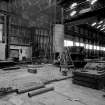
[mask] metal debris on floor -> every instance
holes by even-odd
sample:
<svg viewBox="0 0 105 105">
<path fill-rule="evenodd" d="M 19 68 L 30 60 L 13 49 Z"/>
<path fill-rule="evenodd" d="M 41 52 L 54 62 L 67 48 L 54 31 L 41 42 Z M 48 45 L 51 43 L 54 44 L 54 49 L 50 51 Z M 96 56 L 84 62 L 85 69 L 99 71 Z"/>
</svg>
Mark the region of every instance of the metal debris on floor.
<svg viewBox="0 0 105 105">
<path fill-rule="evenodd" d="M 19 94 L 24 93 L 35 90 L 46 87 L 43 85 L 45 84 L 39 83 L 32 82 L 28 83 L 22 86 L 21 88 L 17 89 L 17 93 Z"/>
<path fill-rule="evenodd" d="M 31 97 L 44 93 L 51 91 L 55 90 L 54 89 L 54 87 L 51 87 L 47 88 L 42 88 L 28 93 L 28 96 Z"/>
<path fill-rule="evenodd" d="M 105 93 L 104 92 L 98 91 L 93 89 L 80 86 L 73 84 L 72 83 L 72 74 L 68 72 L 68 76 L 63 76 L 61 72 L 59 72 L 59 68 L 52 65 L 43 65 L 43 67 L 40 67 L 36 68 L 38 72 L 36 74 L 27 72 L 27 67 L 22 68 L 18 70 L 18 72 L 14 70 L 10 71 L 0 71 L 0 88 L 5 87 L 12 87 L 13 89 L 17 89 L 17 93 L 22 93 L 20 94 L 16 94 L 16 92 L 11 93 L 6 95 L 1 98 L 0 99 L 0 105 L 104 105 L 105 101 L 103 97 L 101 96 Z M 49 84 L 46 84 L 47 83 Z"/>
</svg>

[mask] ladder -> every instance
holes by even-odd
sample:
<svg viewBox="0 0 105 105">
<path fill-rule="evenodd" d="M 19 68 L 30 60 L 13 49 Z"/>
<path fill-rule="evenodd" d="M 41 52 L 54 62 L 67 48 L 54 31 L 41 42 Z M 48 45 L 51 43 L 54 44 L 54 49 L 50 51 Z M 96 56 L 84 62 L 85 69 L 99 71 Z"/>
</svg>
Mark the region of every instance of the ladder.
<svg viewBox="0 0 105 105">
<path fill-rule="evenodd" d="M 75 69 L 74 63 L 71 57 L 70 48 L 68 47 L 69 48 L 65 48 L 64 52 L 61 54 L 60 65 L 60 73 L 62 70 L 62 68 L 66 68 L 63 70 L 67 71 L 71 68 L 74 68 Z"/>
</svg>

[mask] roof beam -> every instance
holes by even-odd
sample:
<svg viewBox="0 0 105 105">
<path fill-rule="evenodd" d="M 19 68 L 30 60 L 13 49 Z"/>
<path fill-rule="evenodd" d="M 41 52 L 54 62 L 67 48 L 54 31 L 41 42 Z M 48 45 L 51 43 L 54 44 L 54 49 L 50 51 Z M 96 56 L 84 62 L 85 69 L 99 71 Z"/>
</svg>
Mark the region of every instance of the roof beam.
<svg viewBox="0 0 105 105">
<path fill-rule="evenodd" d="M 66 19 L 65 18 L 64 23 L 66 23 L 78 20 L 83 19 L 84 19 L 95 16 L 102 18 L 100 17 L 105 17 L 104 13 L 105 11 L 105 7 L 92 11 L 88 12 L 81 15 L 79 15 L 73 18 L 69 19 Z"/>
</svg>

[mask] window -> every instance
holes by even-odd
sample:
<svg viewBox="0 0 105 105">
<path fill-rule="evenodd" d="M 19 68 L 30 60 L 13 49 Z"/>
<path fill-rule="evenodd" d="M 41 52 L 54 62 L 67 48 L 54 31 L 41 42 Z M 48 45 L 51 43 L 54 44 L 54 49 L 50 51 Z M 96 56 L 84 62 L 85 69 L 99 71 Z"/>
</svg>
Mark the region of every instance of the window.
<svg viewBox="0 0 105 105">
<path fill-rule="evenodd" d="M 76 47 L 77 46 L 80 46 L 80 43 L 79 42 L 75 42 Z"/>
<path fill-rule="evenodd" d="M 105 51 L 105 47 L 101 47 L 100 49 L 101 51 Z"/>
<path fill-rule="evenodd" d="M 103 49 L 103 47 L 100 47 L 101 52 Z"/>
<path fill-rule="evenodd" d="M 86 45 L 86 49 L 89 49 L 89 45 L 87 43 Z"/>
<path fill-rule="evenodd" d="M 64 46 L 73 46 L 73 41 L 68 40 L 64 40 Z"/>
<path fill-rule="evenodd" d="M 91 45 L 89 45 L 89 49 L 92 50 L 93 46 Z"/>
<path fill-rule="evenodd" d="M 101 47 L 97 46 L 97 50 L 100 50 L 100 48 Z"/>
<path fill-rule="evenodd" d="M 103 51 L 105 51 L 105 47 L 103 47 Z"/>
<path fill-rule="evenodd" d="M 64 40 L 64 46 L 67 46 L 67 42 L 68 41 Z"/>
<path fill-rule="evenodd" d="M 88 49 L 92 50 L 92 49 L 96 50 L 105 51 L 105 47 L 93 45 L 91 44 L 87 44 L 78 42 L 74 42 L 75 47 L 76 46 L 80 46 L 86 48 L 84 49 Z M 73 46 L 73 41 L 69 40 L 64 40 L 64 46 L 66 47 Z"/>
<path fill-rule="evenodd" d="M 80 43 L 80 46 L 83 47 L 86 45 L 84 43 Z"/>
<path fill-rule="evenodd" d="M 97 46 L 94 46 L 94 50 L 97 50 Z"/>
<path fill-rule="evenodd" d="M 67 41 L 67 46 L 73 46 L 73 41 Z"/>
</svg>

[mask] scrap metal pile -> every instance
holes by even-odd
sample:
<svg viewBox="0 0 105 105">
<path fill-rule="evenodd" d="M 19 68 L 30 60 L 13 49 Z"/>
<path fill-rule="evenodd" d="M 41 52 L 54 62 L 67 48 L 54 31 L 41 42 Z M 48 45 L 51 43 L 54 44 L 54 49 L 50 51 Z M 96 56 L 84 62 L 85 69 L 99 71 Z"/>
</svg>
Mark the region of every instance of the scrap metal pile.
<svg viewBox="0 0 105 105">
<path fill-rule="evenodd" d="M 10 93 L 16 92 L 16 89 L 11 88 L 13 87 L 9 87 L 5 88 L 4 87 L 0 88 L 0 96 L 2 96 L 6 95 Z"/>
<path fill-rule="evenodd" d="M 72 47 L 65 47 L 64 51 L 61 56 L 61 65 L 71 65 L 71 64 L 75 66 L 75 68 L 83 68 L 85 66 L 86 62 L 84 61 L 85 55 L 84 48 L 82 47 L 78 47 L 74 46 Z"/>
<path fill-rule="evenodd" d="M 99 73 L 105 73 L 105 63 L 95 62 L 89 62 L 91 63 L 87 63 L 84 69 L 87 70 L 96 70 L 98 74 Z"/>
</svg>

